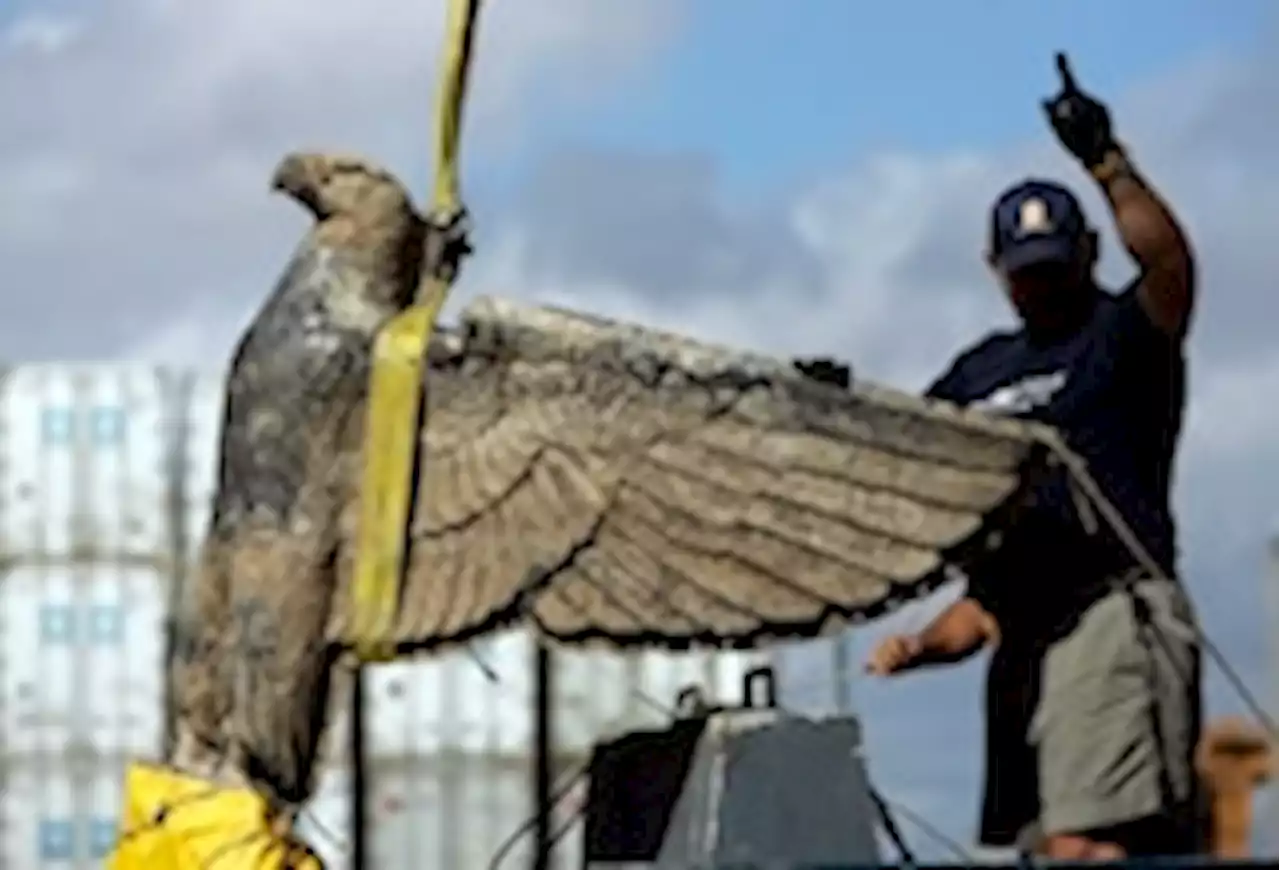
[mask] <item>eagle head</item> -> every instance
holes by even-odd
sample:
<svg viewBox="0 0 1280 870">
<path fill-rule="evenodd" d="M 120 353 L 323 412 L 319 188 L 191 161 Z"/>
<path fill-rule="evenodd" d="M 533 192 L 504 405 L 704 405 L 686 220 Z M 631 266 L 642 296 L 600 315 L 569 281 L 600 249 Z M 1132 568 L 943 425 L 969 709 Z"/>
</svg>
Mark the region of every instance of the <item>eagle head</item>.
<svg viewBox="0 0 1280 870">
<path fill-rule="evenodd" d="M 411 198 L 399 180 L 384 168 L 371 161 L 354 155 L 313 152 L 297 152 L 288 155 L 279 163 L 272 177 L 271 190 L 288 195 L 322 221 L 335 216 L 357 216 L 364 214 L 377 219 L 414 214 Z"/>
</svg>

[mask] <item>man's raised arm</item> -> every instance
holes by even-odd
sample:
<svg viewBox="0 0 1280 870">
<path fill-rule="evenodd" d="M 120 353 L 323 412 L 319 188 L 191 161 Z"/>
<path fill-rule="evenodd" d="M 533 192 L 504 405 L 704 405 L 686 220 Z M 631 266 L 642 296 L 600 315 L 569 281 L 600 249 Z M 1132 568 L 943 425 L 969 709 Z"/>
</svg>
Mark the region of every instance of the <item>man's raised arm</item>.
<svg viewBox="0 0 1280 870">
<path fill-rule="evenodd" d="M 1194 301 L 1195 269 L 1193 253 L 1181 227 L 1161 197 L 1146 183 L 1115 139 L 1108 110 L 1102 103 L 1078 88 L 1063 54 L 1057 55 L 1057 66 L 1063 84 L 1060 93 L 1043 105 L 1048 119 L 1063 146 L 1087 168 L 1099 183 L 1113 211 L 1120 237 L 1140 268 L 1139 300 L 1152 323 L 1172 337 L 1180 339 L 1188 330 Z"/>
<path fill-rule="evenodd" d="M 1099 164 L 1091 168 L 1112 209 L 1120 237 L 1142 272 L 1138 288 L 1139 298 L 1147 314 L 1160 329 L 1173 337 L 1180 338 L 1187 332 L 1194 304 L 1195 286 L 1195 262 L 1191 247 L 1180 225 L 1168 206 L 1137 171 L 1132 162 L 1118 145 L 1107 151 Z"/>
</svg>

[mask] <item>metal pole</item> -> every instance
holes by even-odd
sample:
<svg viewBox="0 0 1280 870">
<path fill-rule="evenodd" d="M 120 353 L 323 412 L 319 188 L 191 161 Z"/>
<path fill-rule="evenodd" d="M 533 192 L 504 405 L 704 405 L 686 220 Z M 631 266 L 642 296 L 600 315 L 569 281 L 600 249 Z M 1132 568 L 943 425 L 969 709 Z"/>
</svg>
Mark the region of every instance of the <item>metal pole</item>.
<svg viewBox="0 0 1280 870">
<path fill-rule="evenodd" d="M 168 516 L 170 571 L 165 630 L 165 649 L 163 682 L 164 706 L 163 758 L 171 757 L 176 739 L 176 711 L 172 702 L 172 665 L 190 565 L 189 545 L 193 530 L 188 527 L 190 511 L 188 488 L 192 404 L 196 375 L 192 370 L 175 374 L 162 368 L 157 374 L 167 407 L 165 415 L 168 428 L 166 464 L 166 509 Z"/>
<path fill-rule="evenodd" d="M 833 657 L 834 702 L 837 714 L 846 715 L 852 712 L 852 685 L 853 673 L 851 652 L 849 648 L 849 630 L 844 628 L 832 641 L 834 646 Z"/>
<path fill-rule="evenodd" d="M 1276 532 L 1267 543 L 1267 575 L 1266 588 L 1262 592 L 1268 607 L 1267 644 L 1271 657 L 1271 709 L 1280 711 L 1280 532 Z"/>
<path fill-rule="evenodd" d="M 349 801 L 352 825 L 351 864 L 352 870 L 365 870 L 369 865 L 369 831 L 371 820 L 368 804 L 367 759 L 364 711 L 364 685 L 365 665 L 357 662 L 352 676 L 349 712 L 349 751 L 351 770 Z"/>
<path fill-rule="evenodd" d="M 535 817 L 533 870 L 550 870 L 552 841 L 552 772 L 554 744 L 552 715 L 553 696 L 551 652 L 540 637 L 536 640 L 534 670 L 534 720 L 533 724 L 534 750 L 532 786 Z"/>
<path fill-rule="evenodd" d="M 1267 631 L 1269 643 L 1269 659 L 1271 666 L 1268 683 L 1268 711 L 1274 720 L 1280 713 L 1280 623 L 1277 616 L 1280 605 L 1280 534 L 1271 538 L 1268 549 L 1268 570 L 1264 583 L 1267 593 L 1265 611 L 1267 618 Z M 1263 854 L 1275 855 L 1279 837 L 1272 813 L 1276 812 L 1278 799 L 1275 788 L 1267 788 L 1261 796 L 1259 817 L 1268 820 L 1263 828 L 1264 836 L 1254 838 L 1254 846 Z"/>
<path fill-rule="evenodd" d="M 1273 536 L 1269 544 L 1268 572 L 1265 581 L 1268 597 L 1265 609 L 1267 616 L 1267 629 L 1270 651 L 1269 659 L 1273 664 L 1273 669 L 1268 682 L 1270 689 L 1268 701 L 1269 712 L 1275 718 L 1280 701 L 1278 694 L 1280 687 L 1280 626 L 1277 622 L 1277 613 L 1280 606 L 1280 536 Z"/>
</svg>

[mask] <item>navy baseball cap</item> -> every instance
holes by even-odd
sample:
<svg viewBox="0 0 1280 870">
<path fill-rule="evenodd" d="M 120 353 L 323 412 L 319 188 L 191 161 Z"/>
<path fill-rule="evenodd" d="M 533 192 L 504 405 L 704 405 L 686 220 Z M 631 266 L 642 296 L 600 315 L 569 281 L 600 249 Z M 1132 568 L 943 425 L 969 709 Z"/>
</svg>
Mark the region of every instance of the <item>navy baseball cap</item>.
<svg viewBox="0 0 1280 870">
<path fill-rule="evenodd" d="M 1049 262 L 1068 262 L 1075 254 L 1079 238 L 1086 229 L 1084 214 L 1078 200 L 1068 189 L 1054 182 L 1042 180 L 1027 180 L 1005 191 L 992 207 L 989 247 L 995 266 L 1006 271 L 1013 271 L 1034 264 Z"/>
</svg>

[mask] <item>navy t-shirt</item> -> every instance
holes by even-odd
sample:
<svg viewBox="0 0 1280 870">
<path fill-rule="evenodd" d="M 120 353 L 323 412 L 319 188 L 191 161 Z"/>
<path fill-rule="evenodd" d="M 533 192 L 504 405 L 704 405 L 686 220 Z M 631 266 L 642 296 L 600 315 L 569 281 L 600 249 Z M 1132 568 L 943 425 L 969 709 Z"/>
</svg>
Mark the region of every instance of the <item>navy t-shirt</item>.
<svg viewBox="0 0 1280 870">
<path fill-rule="evenodd" d="M 1149 552 L 1171 576 L 1175 572 L 1175 530 L 1170 508 L 1170 475 L 1184 409 L 1185 366 L 1180 343 L 1159 330 L 1140 306 L 1135 286 L 1116 296 L 1099 290 L 1090 319 L 1076 334 L 1051 344 L 1037 344 L 1023 331 L 992 335 L 958 357 L 951 369 L 927 391 L 932 396 L 991 412 L 1039 421 L 1056 427 L 1070 447 L 1087 461 L 1093 476 Z M 1048 478 L 1035 492 L 1035 504 L 981 576 L 970 576 L 968 594 L 978 600 L 999 622 L 1002 639 L 989 666 L 987 690 L 987 766 L 980 839 L 990 845 L 1008 845 L 1037 814 L 1036 760 L 1026 732 L 1039 695 L 1039 661 L 1045 647 L 1110 576 L 1137 567 L 1132 556 L 1100 520 L 1092 532 L 1085 527 L 1064 470 Z"/>
<path fill-rule="evenodd" d="M 1088 463 L 1091 473 L 1151 555 L 1170 576 L 1175 572 L 1175 529 L 1170 507 L 1170 475 L 1184 411 L 1185 365 L 1180 342 L 1160 330 L 1141 307 L 1135 285 L 1117 295 L 1098 290 L 1094 309 L 1082 329 L 1055 343 L 1037 343 L 1024 331 L 994 334 L 960 355 L 952 366 L 928 391 L 928 395 L 986 411 L 1039 421 L 1057 428 L 1068 445 Z M 1137 566 L 1132 556 L 1099 517 L 1096 530 L 1087 529 L 1064 470 L 1051 475 L 1035 492 L 1035 504 L 991 570 L 1006 577 L 970 578 L 999 586 L 1034 587 L 1026 590 L 1040 598 L 1050 584 L 1086 584 Z"/>
</svg>

